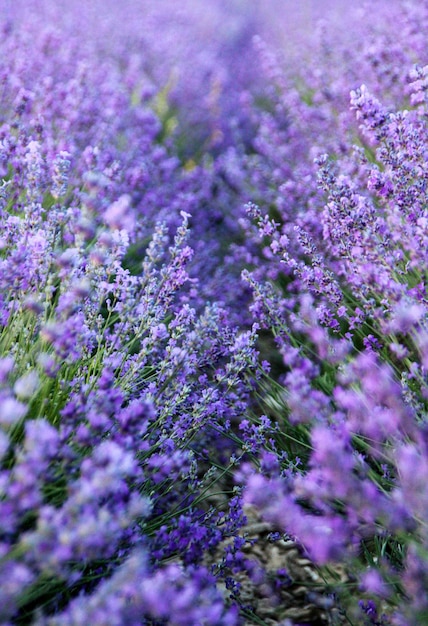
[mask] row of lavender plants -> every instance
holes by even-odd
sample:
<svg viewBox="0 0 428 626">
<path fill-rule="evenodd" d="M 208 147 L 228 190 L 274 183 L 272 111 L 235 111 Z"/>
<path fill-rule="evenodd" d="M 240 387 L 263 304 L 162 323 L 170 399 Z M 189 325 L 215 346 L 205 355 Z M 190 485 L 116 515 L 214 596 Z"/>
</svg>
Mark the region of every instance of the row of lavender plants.
<svg viewBox="0 0 428 626">
<path fill-rule="evenodd" d="M 320 21 L 315 32 L 282 30 L 277 24 L 298 21 L 297 9 L 277 1 L 246 3 L 209 0 L 203 13 L 197 0 L 180 3 L 124 2 L 53 3 L 11 2 L 0 24 L 0 624 L 234 626 L 264 622 L 239 595 L 243 575 L 263 589 L 273 607 L 290 580 L 281 568 L 275 581 L 245 551 L 247 505 L 273 526 L 272 542 L 284 533 L 299 544 L 325 581 L 320 607 L 331 610 L 331 624 L 422 626 L 428 622 L 428 432 L 426 427 L 428 348 L 427 295 L 428 74 L 424 35 L 428 28 L 428 1 L 377 1 L 352 13 L 339 2 L 328 2 L 330 20 Z"/>
</svg>

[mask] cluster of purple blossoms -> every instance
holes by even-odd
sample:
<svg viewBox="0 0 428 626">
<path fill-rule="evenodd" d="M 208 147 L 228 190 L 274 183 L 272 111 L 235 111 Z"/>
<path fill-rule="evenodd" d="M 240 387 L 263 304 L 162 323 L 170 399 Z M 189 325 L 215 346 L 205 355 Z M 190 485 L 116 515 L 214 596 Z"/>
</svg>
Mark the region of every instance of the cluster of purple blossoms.
<svg viewBox="0 0 428 626">
<path fill-rule="evenodd" d="M 198 1 L 157 3 L 152 0 L 78 3 L 10 2 L 0 21 L 0 620 L 9 625 L 141 624 L 148 626 L 238 626 L 251 612 L 239 597 L 242 577 L 267 588 L 267 573 L 251 556 L 245 509 L 248 504 L 277 531 L 291 537 L 318 568 L 347 623 L 424 626 L 428 618 L 428 425 L 428 302 L 427 298 L 428 70 L 424 33 L 428 27 L 428 1 L 380 0 L 351 10 L 342 0 L 307 3 L 306 20 L 324 18 L 311 33 L 297 8 L 288 7 L 293 37 L 278 18 L 284 3 L 207 0 L 202 13 Z M 292 579 L 282 567 L 270 590 Z M 346 584 L 331 582 L 338 570 L 346 572 Z"/>
<path fill-rule="evenodd" d="M 357 607 L 348 596 L 346 600 L 348 618 L 357 622 L 423 625 L 427 620 L 426 551 L 426 487 L 422 484 L 427 455 L 426 440 L 427 381 L 426 341 L 427 317 L 426 163 L 428 139 L 424 54 L 420 47 L 420 29 L 428 17 L 427 4 L 395 6 L 406 33 L 390 58 L 373 58 L 381 53 L 380 38 L 371 49 L 371 72 L 363 60 L 356 68 L 366 83 L 355 88 L 347 75 L 352 57 L 350 51 L 343 69 L 351 102 L 341 111 L 338 98 L 343 84 L 322 73 L 323 92 L 315 90 L 309 109 L 311 116 L 320 115 L 320 100 L 324 103 L 325 123 L 304 116 L 308 128 L 303 136 L 311 145 L 314 171 L 305 178 L 312 183 L 318 179 L 319 192 L 307 185 L 302 206 L 290 201 L 284 208 L 276 200 L 274 209 L 259 200 L 257 208 L 250 204 L 244 226 L 249 235 L 258 239 L 264 259 L 243 275 L 254 292 L 253 313 L 272 334 L 283 364 L 279 374 L 282 390 L 274 389 L 264 404 L 280 423 L 289 450 L 296 454 L 292 441 L 300 431 L 302 465 L 291 475 L 282 462 L 277 477 L 254 472 L 248 476 L 244 500 L 258 507 L 266 519 L 301 542 L 312 559 L 323 567 L 346 566 L 362 602 Z M 371 91 L 367 84 L 373 81 L 373 72 L 379 73 Z M 282 187 L 285 193 L 292 188 L 289 180 Z M 303 157 L 299 165 L 310 170 Z"/>
<path fill-rule="evenodd" d="M 224 310 L 229 296 L 216 297 L 217 272 L 228 241 L 234 237 L 228 203 L 236 203 L 236 193 L 223 184 L 217 168 L 184 160 L 177 136 L 173 138 L 161 107 L 174 108 L 151 78 L 142 57 L 151 47 L 133 37 L 134 55 L 113 41 L 107 55 L 95 24 L 86 41 L 80 37 L 77 10 L 60 17 L 52 3 L 40 3 L 41 12 L 28 22 L 17 3 L 2 24 L 0 160 L 1 281 L 0 498 L 0 622 L 153 624 L 236 625 L 237 607 L 228 607 L 204 561 L 225 537 L 238 531 L 244 515 L 213 508 L 207 495 L 223 474 L 229 474 L 240 452 L 229 435 L 246 412 L 256 373 L 255 327 L 234 328 L 240 312 Z M 212 211 L 205 209 L 219 195 Z"/>
</svg>

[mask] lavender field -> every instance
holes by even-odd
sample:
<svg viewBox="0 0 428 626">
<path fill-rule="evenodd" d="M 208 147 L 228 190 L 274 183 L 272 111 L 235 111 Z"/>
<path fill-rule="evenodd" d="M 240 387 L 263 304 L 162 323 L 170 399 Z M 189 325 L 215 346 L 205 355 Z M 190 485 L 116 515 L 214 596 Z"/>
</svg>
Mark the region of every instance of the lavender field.
<svg viewBox="0 0 428 626">
<path fill-rule="evenodd" d="M 3 0 L 0 13 L 0 625 L 13 626 L 427 626 L 428 622 L 428 0 L 301 0 L 86 0 Z"/>
</svg>

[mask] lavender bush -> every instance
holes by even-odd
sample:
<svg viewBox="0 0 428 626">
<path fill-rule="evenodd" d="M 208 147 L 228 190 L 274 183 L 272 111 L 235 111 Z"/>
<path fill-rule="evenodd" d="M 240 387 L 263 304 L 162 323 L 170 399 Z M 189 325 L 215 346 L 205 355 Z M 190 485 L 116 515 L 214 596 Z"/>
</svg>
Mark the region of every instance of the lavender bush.
<svg viewBox="0 0 428 626">
<path fill-rule="evenodd" d="M 269 624 L 242 592 L 247 579 L 281 615 L 281 589 L 300 585 L 283 566 L 273 575 L 252 556 L 253 539 L 247 534 L 248 510 L 267 521 L 273 543 L 291 539 L 311 561 L 323 584 L 306 595 L 321 607 L 318 623 L 340 624 L 424 625 L 428 619 L 427 453 L 427 214 L 428 74 L 423 32 L 428 26 L 428 2 L 379 0 L 350 14 L 341 2 L 307 3 L 303 17 L 294 6 L 286 6 L 295 33 L 286 30 L 281 2 L 225 3 L 221 1 L 172 3 L 54 3 L 43 1 L 10 3 L 1 19 L 0 66 L 0 618 L 1 624 L 122 624 L 220 626 Z M 326 17 L 309 33 L 305 21 Z"/>
<path fill-rule="evenodd" d="M 283 363 L 282 386 L 264 402 L 284 425 L 282 431 L 285 438 L 301 432 L 301 469 L 290 471 L 289 464 L 279 464 L 277 475 L 249 475 L 245 499 L 258 507 L 266 518 L 302 542 L 312 559 L 334 573 L 334 566 L 346 564 L 349 579 L 342 592 L 347 619 L 352 623 L 423 624 L 427 620 L 426 555 L 424 466 L 426 455 L 426 223 L 425 179 L 426 140 L 425 67 L 410 65 L 405 76 L 394 75 L 402 91 L 396 98 L 399 109 L 386 104 L 392 90 L 379 80 L 377 87 L 386 89 L 385 105 L 364 85 L 350 91 L 350 109 L 360 126 L 350 124 L 340 146 L 331 145 L 330 156 L 319 154 L 315 160 L 322 200 L 312 190 L 304 214 L 299 213 L 290 226 L 280 207 L 274 220 L 252 205 L 248 215 L 255 220 L 267 256 L 278 258 L 276 285 L 283 265 L 289 296 L 259 279 L 267 273 L 264 268 L 243 275 L 255 292 L 254 313 L 273 332 Z M 412 11 L 408 6 L 407 25 L 412 35 L 405 43 L 417 54 L 417 33 L 410 30 Z M 359 607 L 348 593 L 348 587 L 360 594 Z M 388 68 L 379 62 L 374 66 L 387 75 Z"/>
</svg>

